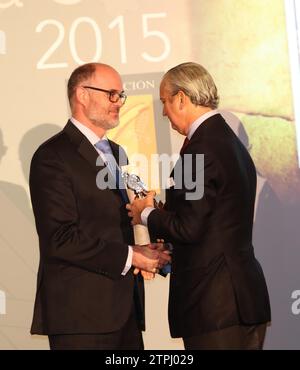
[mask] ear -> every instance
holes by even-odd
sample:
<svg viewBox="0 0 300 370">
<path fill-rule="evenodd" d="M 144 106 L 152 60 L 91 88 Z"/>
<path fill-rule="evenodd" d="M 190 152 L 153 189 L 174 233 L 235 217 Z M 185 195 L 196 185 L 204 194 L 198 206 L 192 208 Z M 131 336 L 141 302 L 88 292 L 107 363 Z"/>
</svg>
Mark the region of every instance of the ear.
<svg viewBox="0 0 300 370">
<path fill-rule="evenodd" d="M 86 89 L 80 86 L 79 85 L 76 89 L 75 96 L 76 96 L 76 100 L 83 105 L 86 106 L 87 102 L 89 98 L 89 97 L 88 93 Z"/>
<path fill-rule="evenodd" d="M 183 91 L 179 91 L 178 94 L 179 104 L 179 108 L 181 111 L 184 107 L 186 103 L 186 98 L 187 98 Z"/>
</svg>

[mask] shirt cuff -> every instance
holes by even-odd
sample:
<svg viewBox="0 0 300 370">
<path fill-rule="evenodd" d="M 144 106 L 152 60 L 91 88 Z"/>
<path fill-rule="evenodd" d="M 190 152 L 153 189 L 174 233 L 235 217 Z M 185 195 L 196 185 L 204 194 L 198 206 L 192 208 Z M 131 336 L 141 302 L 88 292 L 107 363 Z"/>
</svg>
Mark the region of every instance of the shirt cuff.
<svg viewBox="0 0 300 370">
<path fill-rule="evenodd" d="M 142 211 L 141 216 L 142 225 L 147 226 L 148 221 L 148 217 L 150 213 L 154 210 L 156 209 L 153 207 L 147 207 Z"/>
<path fill-rule="evenodd" d="M 128 255 L 125 266 L 124 270 L 122 271 L 121 275 L 125 276 L 130 269 L 132 265 L 132 263 L 133 251 L 132 246 L 128 246 Z"/>
</svg>

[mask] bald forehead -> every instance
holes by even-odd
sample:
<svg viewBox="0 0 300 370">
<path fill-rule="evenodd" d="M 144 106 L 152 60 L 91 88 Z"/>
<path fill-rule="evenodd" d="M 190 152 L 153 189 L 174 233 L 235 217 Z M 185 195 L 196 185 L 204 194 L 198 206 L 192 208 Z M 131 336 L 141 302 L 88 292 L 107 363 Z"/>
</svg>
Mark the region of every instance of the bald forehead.
<svg viewBox="0 0 300 370">
<path fill-rule="evenodd" d="M 104 73 L 108 73 L 115 74 L 119 75 L 117 71 L 112 67 L 106 64 L 103 64 L 99 63 L 97 64 L 96 65 L 95 72 Z"/>
<path fill-rule="evenodd" d="M 92 81 L 90 81 L 98 84 L 99 85 L 100 83 L 102 88 L 109 89 L 122 90 L 122 82 L 121 78 L 119 74 L 115 69 L 108 65 L 104 64 L 98 64 L 95 69 L 95 71 L 92 77 Z"/>
</svg>

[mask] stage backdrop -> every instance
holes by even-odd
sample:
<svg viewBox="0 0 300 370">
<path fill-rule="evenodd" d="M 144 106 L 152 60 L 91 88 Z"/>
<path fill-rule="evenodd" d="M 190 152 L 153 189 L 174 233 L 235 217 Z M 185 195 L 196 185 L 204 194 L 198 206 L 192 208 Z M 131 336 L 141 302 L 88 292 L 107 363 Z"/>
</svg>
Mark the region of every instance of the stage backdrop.
<svg viewBox="0 0 300 370">
<path fill-rule="evenodd" d="M 300 279 L 299 275 L 300 253 L 300 187 L 297 133 L 299 118 L 299 32 L 296 25 L 300 23 L 299 2 L 295 0 L 132 0 L 120 1 L 98 0 L 0 0 L 0 77 L 1 85 L 0 120 L 0 349 L 39 349 L 48 348 L 47 338 L 31 337 L 29 331 L 32 315 L 38 260 L 38 244 L 28 190 L 28 172 L 32 154 L 43 141 L 63 128 L 69 116 L 66 85 L 70 72 L 80 64 L 93 61 L 111 64 L 122 74 L 129 99 L 122 111 L 121 125 L 109 134 L 126 147 L 130 156 L 139 151 L 149 158 L 152 153 L 178 153 L 183 138 L 170 130 L 168 121 L 162 118 L 158 92 L 160 78 L 168 68 L 185 61 L 197 61 L 211 72 L 219 89 L 223 114 L 250 152 L 256 164 L 258 180 L 254 235 L 255 252 L 265 272 L 270 294 L 273 319 L 266 338 L 265 349 L 300 349 Z M 182 349 L 182 341 L 169 338 L 167 317 L 168 279 L 159 277 L 146 284 L 146 300 L 147 330 L 144 336 L 146 349 Z"/>
</svg>

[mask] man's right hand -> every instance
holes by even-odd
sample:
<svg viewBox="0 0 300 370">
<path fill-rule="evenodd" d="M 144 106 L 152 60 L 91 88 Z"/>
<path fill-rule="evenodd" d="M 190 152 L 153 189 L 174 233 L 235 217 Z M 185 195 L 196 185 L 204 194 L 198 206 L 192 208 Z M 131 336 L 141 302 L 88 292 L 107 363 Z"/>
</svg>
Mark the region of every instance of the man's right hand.
<svg viewBox="0 0 300 370">
<path fill-rule="evenodd" d="M 133 252 L 132 265 L 137 268 L 151 273 L 156 273 L 162 267 L 167 263 L 171 262 L 171 258 L 168 251 L 165 251 L 160 243 L 154 243 L 140 246 L 138 245 L 133 246 Z"/>
</svg>

